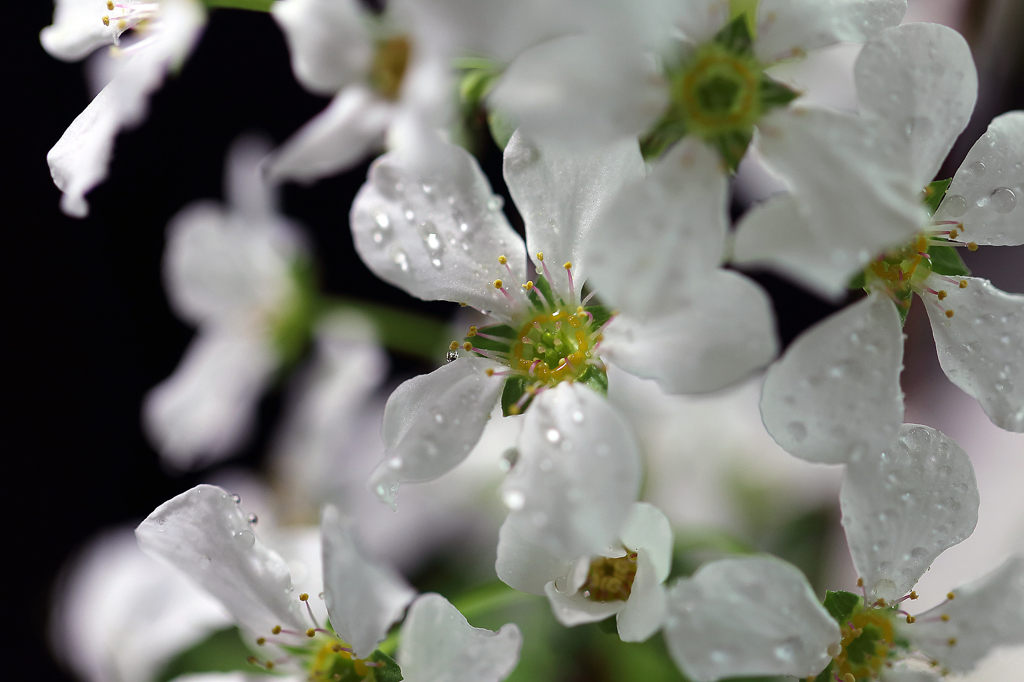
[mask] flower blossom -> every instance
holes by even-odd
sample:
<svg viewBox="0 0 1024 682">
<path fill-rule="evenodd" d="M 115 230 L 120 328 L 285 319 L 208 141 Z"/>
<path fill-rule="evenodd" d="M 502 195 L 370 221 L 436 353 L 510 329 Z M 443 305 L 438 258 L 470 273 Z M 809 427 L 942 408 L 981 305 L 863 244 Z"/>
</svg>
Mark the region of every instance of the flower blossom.
<svg viewBox="0 0 1024 682">
<path fill-rule="evenodd" d="M 599 394 L 607 389 L 604 357 L 644 377 L 655 377 L 673 392 L 709 392 L 735 382 L 772 359 L 776 348 L 770 305 L 762 291 L 739 274 L 716 272 L 712 287 L 692 291 L 672 285 L 648 328 L 595 303 L 584 292 L 591 257 L 587 242 L 603 211 L 625 183 L 643 181 L 644 166 L 635 140 L 622 140 L 592 154 L 570 154 L 532 144 L 516 133 L 505 148 L 504 175 L 526 225 L 526 243 L 511 229 L 476 162 L 463 149 L 437 143 L 432 173 L 409 168 L 397 151 L 377 159 L 352 207 L 351 224 L 357 250 L 374 274 L 420 298 L 448 300 L 467 304 L 493 317 L 496 325 L 470 328 L 464 343 L 452 343 L 451 364 L 399 386 L 389 401 L 383 421 L 387 456 L 371 483 L 385 498 L 393 498 L 399 482 L 431 480 L 456 466 L 472 448 L 499 397 L 505 414 L 527 413 L 518 451 L 522 460 L 502 488 L 511 511 L 543 520 L 537 525 L 553 544 L 548 550 L 568 556 L 596 553 L 614 542 L 638 488 L 639 464 L 632 435 Z M 714 160 L 711 152 L 698 150 L 679 161 L 684 173 Z M 725 204 L 725 180 L 712 188 Z M 538 275 L 527 277 L 527 249 Z M 628 225 L 622 225 L 621 242 L 633 239 Z M 569 530 L 589 538 L 585 543 L 571 540 Z M 633 273 L 628 257 L 619 268 Z M 556 533 L 549 524 L 570 524 Z"/>
<path fill-rule="evenodd" d="M 325 507 L 321 523 L 324 594 L 329 627 L 322 626 L 306 593 L 293 596 L 289 570 L 281 556 L 264 546 L 257 538 L 234 498 L 216 486 L 200 485 L 159 506 L 135 531 L 143 550 L 180 569 L 222 602 L 261 655 L 250 657 L 250 663 L 269 671 L 298 672 L 304 668 L 312 678 L 352 675 L 364 680 L 372 669 L 396 667 L 390 657 L 376 648 L 412 601 L 402 630 L 398 658 L 404 678 L 416 682 L 473 671 L 477 679 L 499 682 L 509 675 L 517 662 L 522 637 L 514 624 L 507 625 L 496 633 L 470 627 L 462 616 L 438 594 L 419 597 L 394 570 L 363 558 L 350 523 L 332 506 Z"/>
<path fill-rule="evenodd" d="M 185 207 L 170 223 L 164 269 L 166 286 L 171 305 L 182 318 L 200 327 L 177 371 L 147 395 L 144 407 L 145 426 L 163 456 L 183 470 L 227 455 L 243 441 L 255 417 L 256 402 L 280 365 L 293 360 L 301 349 L 308 327 L 308 292 L 299 276 L 306 252 L 298 227 L 277 213 L 272 190 L 263 184 L 257 165 L 266 152 L 265 146 L 243 141 L 234 148 L 228 160 L 226 187 L 229 209 L 207 201 Z"/>
<path fill-rule="evenodd" d="M 81 218 L 88 214 L 87 193 L 106 178 L 116 136 L 119 132 L 139 125 L 147 114 L 149 95 L 160 87 L 167 74 L 179 68 L 195 47 L 207 18 L 202 3 L 192 0 L 160 0 L 149 2 L 134 0 L 57 0 L 53 24 L 41 30 L 40 41 L 48 53 L 66 61 L 77 61 L 103 45 L 118 45 L 123 32 L 131 30 L 140 37 L 124 49 L 114 48 L 116 60 L 114 77 L 73 122 L 46 156 L 54 182 L 62 192 L 61 209 L 68 215 Z"/>
</svg>

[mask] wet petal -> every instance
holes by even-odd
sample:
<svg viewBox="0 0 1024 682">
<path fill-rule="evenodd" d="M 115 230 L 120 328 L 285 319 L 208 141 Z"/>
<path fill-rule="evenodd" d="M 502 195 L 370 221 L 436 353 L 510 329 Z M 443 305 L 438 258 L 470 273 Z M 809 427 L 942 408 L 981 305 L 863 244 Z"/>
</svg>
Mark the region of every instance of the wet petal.
<svg viewBox="0 0 1024 682">
<path fill-rule="evenodd" d="M 275 625 L 302 630 L 307 626 L 300 610 L 300 602 L 292 592 L 290 575 L 285 561 L 255 538 L 247 519 L 230 494 L 215 486 L 200 485 L 166 502 L 151 513 L 136 530 L 138 541 L 144 551 L 180 569 L 219 600 L 243 628 L 260 635 L 267 635 Z"/>
<path fill-rule="evenodd" d="M 587 276 L 586 262 L 592 252 L 583 246 L 588 243 L 595 219 L 627 182 L 644 178 L 644 162 L 635 138 L 621 139 L 587 153 L 571 152 L 549 145 L 539 145 L 529 141 L 518 130 L 508 142 L 504 154 L 503 172 L 511 195 L 526 225 L 527 247 L 531 259 L 539 252 L 544 253 L 553 272 L 555 290 L 568 293 L 568 285 L 562 265 L 571 261 L 577 294 Z"/>
<path fill-rule="evenodd" d="M 994 571 L 981 579 L 953 591 L 955 600 L 938 606 L 918 616 L 916 624 L 900 629 L 921 651 L 955 673 L 968 673 L 995 647 L 1024 645 L 1024 558 L 1012 557 Z M 950 617 L 946 622 L 940 620 L 942 613 Z"/>
<path fill-rule="evenodd" d="M 957 171 L 943 201 L 935 215 L 935 220 L 958 220 L 963 222 L 963 233 L 959 240 L 986 245 L 1024 245 L 1024 177 L 1024 112 L 1013 111 L 994 118 L 984 135 L 976 142 Z"/>
<path fill-rule="evenodd" d="M 617 614 L 617 629 L 621 639 L 628 642 L 642 642 L 651 637 L 661 626 L 665 619 L 667 608 L 666 590 L 662 583 L 665 577 L 659 576 L 652 559 L 652 553 L 642 547 L 638 552 L 636 573 L 629 598 L 624 607 Z"/>
<path fill-rule="evenodd" d="M 517 625 L 509 623 L 496 632 L 472 627 L 461 613 L 444 598 L 436 594 L 424 594 L 414 602 L 402 627 L 397 658 L 405 682 L 438 682 L 461 679 L 483 682 L 500 682 L 509 676 L 518 663 L 522 637 Z"/>
<path fill-rule="evenodd" d="M 927 427 L 908 424 L 902 426 L 898 437 L 880 456 L 870 455 L 849 463 L 840 498 L 844 525 L 854 564 L 870 596 L 892 600 L 909 592 L 939 554 L 967 538 L 975 528 L 980 500 L 974 473 L 968 456 L 958 444 L 939 432 Z"/>
<path fill-rule="evenodd" d="M 515 515 L 509 515 L 500 527 L 497 547 L 496 572 L 499 579 L 514 589 L 542 596 L 545 594 L 545 585 L 569 574 L 576 558 L 560 557 L 549 552 L 541 545 L 533 539 L 533 534 L 520 527 L 529 520 Z"/>
<path fill-rule="evenodd" d="M 603 397 L 578 383 L 562 383 L 537 396 L 527 410 L 519 445 L 520 459 L 502 485 L 502 497 L 524 533 L 554 555 L 565 557 L 594 555 L 615 544 L 639 490 L 640 464 L 638 447 L 629 426 Z"/>
<path fill-rule="evenodd" d="M 631 550 L 638 551 L 642 549 L 650 562 L 657 582 L 660 583 L 667 579 L 671 567 L 673 540 L 673 535 L 669 521 L 661 510 L 649 503 L 639 502 L 633 505 L 628 519 L 620 537 L 624 546 Z"/>
<path fill-rule="evenodd" d="M 585 597 L 582 592 L 577 592 L 571 595 L 566 594 L 556 589 L 554 582 L 548 582 L 545 587 L 545 592 L 551 606 L 553 614 L 558 622 L 567 627 L 571 627 L 581 624 L 598 622 L 618 613 L 626 606 L 627 602 L 620 600 L 614 600 L 603 602 L 593 601 Z"/>
<path fill-rule="evenodd" d="M 912 166 L 912 179 L 921 188 L 932 181 L 957 138 L 966 126 L 974 107 L 978 89 L 977 75 L 970 49 L 965 39 L 953 29 L 938 24 L 912 23 L 884 30 L 867 43 L 857 59 L 855 70 L 858 97 L 863 113 L 884 119 L 893 128 L 896 139 L 909 145 L 907 160 Z"/>
<path fill-rule="evenodd" d="M 328 107 L 309 121 L 282 146 L 269 161 L 268 172 L 272 178 L 307 183 L 341 172 L 360 162 L 373 150 L 383 146 L 385 133 L 394 116 L 394 105 L 383 100 L 366 87 L 358 84 L 346 88 L 334 98 Z"/>
<path fill-rule="evenodd" d="M 767 296 L 757 284 L 736 272 L 716 270 L 704 276 L 696 287 L 682 287 L 663 298 L 663 315 L 644 323 L 623 314 L 615 318 L 606 328 L 601 347 L 602 357 L 637 376 L 655 379 L 665 392 L 676 394 L 704 393 L 718 390 L 738 381 L 771 362 L 778 350 L 771 304 Z"/>
<path fill-rule="evenodd" d="M 295 77 L 307 89 L 317 94 L 329 96 L 339 92 L 344 86 L 367 76 L 373 55 L 373 47 L 369 33 L 363 22 L 363 15 L 360 4 L 354 0 L 280 0 L 271 6 L 271 14 L 284 32 L 288 45 Z"/>
<path fill-rule="evenodd" d="M 432 372 L 406 381 L 393 392 L 386 405 L 383 421 L 383 436 L 386 448 L 385 459 L 371 477 L 370 485 L 387 501 L 393 504 L 399 483 L 431 480 L 451 470 L 465 459 L 479 439 L 504 386 L 504 376 L 487 376 L 486 369 L 497 367 L 494 362 L 485 358 L 467 357 L 459 359 Z"/>
<path fill-rule="evenodd" d="M 758 34 L 754 49 L 761 60 L 769 62 L 801 55 L 810 50 L 834 44 L 841 41 L 861 42 L 882 29 L 899 24 L 907 10 L 907 0 L 832 0 L 826 3 L 819 0 L 762 0 L 758 5 Z"/>
<path fill-rule="evenodd" d="M 769 557 L 746 557 L 712 562 L 701 567 L 692 578 L 679 580 L 669 591 L 668 610 L 664 633 L 672 657 L 683 672 L 695 682 L 711 682 L 722 678 L 744 676 L 791 675 L 803 678 L 817 675 L 830 660 L 828 646 L 841 642 L 838 625 L 821 605 L 802 573 L 786 562 Z"/>
<path fill-rule="evenodd" d="M 722 262 L 727 228 L 727 179 L 718 154 L 695 138 L 686 138 L 660 159 L 646 180 L 641 174 L 626 184 L 597 219 L 587 248 L 592 280 L 607 303 L 638 319 L 646 320 L 664 313 L 665 292 L 678 289 L 681 283 L 692 283 Z"/>
<path fill-rule="evenodd" d="M 321 522 L 324 582 L 324 595 L 332 626 L 339 636 L 352 647 L 357 657 L 367 658 L 386 637 L 392 624 L 400 619 L 406 607 L 417 594 L 400 575 L 390 567 L 371 562 L 364 558 L 357 544 L 351 520 L 343 518 L 336 507 L 329 505 L 324 508 Z"/>
<path fill-rule="evenodd" d="M 812 462 L 843 463 L 859 457 L 874 457 L 888 446 L 896 435 L 903 418 L 903 396 L 899 381 L 903 351 L 903 335 L 898 313 L 891 300 L 876 292 L 818 324 L 798 337 L 779 361 L 768 369 L 762 393 L 761 412 L 766 429 L 787 452 Z"/>
<path fill-rule="evenodd" d="M 112 13 L 107 9 L 106 0 L 56 0 L 52 24 L 44 28 L 40 33 L 40 42 L 45 50 L 52 56 L 65 61 L 76 61 L 82 59 L 98 47 L 117 43 L 120 34 L 115 21 L 103 25 L 102 17 Z"/>
<path fill-rule="evenodd" d="M 513 273 L 521 282 L 525 272 L 525 252 L 522 241 L 505 219 L 486 179 L 473 157 L 460 147 L 437 143 L 433 151 L 431 167 L 413 170 L 405 157 L 396 152 L 385 154 L 371 165 L 368 179 L 354 200 L 350 220 L 356 247 L 362 259 L 377 276 L 421 299 L 461 302 L 508 319 L 513 305 L 493 286 L 496 279 L 509 280 L 509 271 L 497 261 L 500 255 L 506 256 Z"/>
<path fill-rule="evenodd" d="M 961 279 L 969 283 L 963 290 L 956 283 L 947 283 L 933 275 L 924 283 L 937 290 L 945 290 L 949 295 L 940 304 L 955 314 L 949 319 L 933 299 L 925 302 L 941 367 L 951 381 L 963 390 L 977 399 L 993 423 L 1007 431 L 1024 432 L 1024 345 L 1020 342 L 1024 335 L 1024 295 L 1002 292 L 985 279 L 966 277 Z"/>
</svg>

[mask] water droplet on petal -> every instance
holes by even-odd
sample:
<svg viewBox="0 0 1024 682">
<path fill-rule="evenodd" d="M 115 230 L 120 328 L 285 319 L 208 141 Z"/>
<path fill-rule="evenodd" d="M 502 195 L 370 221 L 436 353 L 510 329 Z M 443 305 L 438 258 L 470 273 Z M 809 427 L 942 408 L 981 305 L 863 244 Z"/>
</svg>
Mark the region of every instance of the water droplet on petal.
<svg viewBox="0 0 1024 682">
<path fill-rule="evenodd" d="M 551 443 L 555 443 L 559 442 L 561 438 L 561 434 L 558 429 L 554 428 L 550 428 L 546 430 L 545 435 L 546 439 Z"/>
<path fill-rule="evenodd" d="M 807 428 L 803 422 L 795 421 L 789 423 L 787 426 L 787 433 L 794 442 L 800 443 L 804 441 L 807 435 Z"/>
<path fill-rule="evenodd" d="M 1001 214 L 1007 214 L 1014 210 L 1016 203 L 1016 196 L 1011 189 L 1005 187 L 1001 187 L 994 190 L 989 197 L 989 207 L 994 211 Z"/>
<path fill-rule="evenodd" d="M 987 169 L 985 164 L 981 161 L 977 161 L 970 164 L 969 169 L 970 172 L 979 177 L 984 176 Z"/>
<path fill-rule="evenodd" d="M 519 451 L 515 448 L 508 448 L 503 452 L 499 458 L 499 467 L 502 472 L 507 473 L 515 466 L 519 458 Z"/>
<path fill-rule="evenodd" d="M 503 502 L 510 510 L 515 511 L 522 509 L 525 504 L 525 498 L 522 492 L 514 489 L 510 489 L 505 491 L 502 496 Z"/>
<path fill-rule="evenodd" d="M 459 358 L 458 352 L 454 350 L 449 350 L 446 354 L 446 362 L 449 363 L 453 362 Z"/>
<path fill-rule="evenodd" d="M 232 494 L 231 497 L 234 503 L 239 504 L 241 503 L 241 499 L 240 495 L 236 494 Z"/>
<path fill-rule="evenodd" d="M 575 410 L 572 414 L 572 421 L 577 424 L 582 424 L 585 418 L 583 412 L 579 410 Z"/>
<path fill-rule="evenodd" d="M 950 195 L 942 202 L 942 206 L 947 214 L 952 217 L 961 217 L 966 213 L 968 206 L 967 200 L 962 195 Z"/>
<path fill-rule="evenodd" d="M 241 548 L 252 548 L 255 542 L 255 535 L 250 531 L 245 530 L 234 533 L 234 540 Z"/>
<path fill-rule="evenodd" d="M 407 272 L 409 269 L 409 262 L 405 251 L 396 245 L 394 245 L 390 252 L 390 258 L 403 272 Z"/>
<path fill-rule="evenodd" d="M 258 517 L 255 513 L 251 513 L 247 516 L 247 520 L 250 525 L 256 525 L 258 522 Z"/>
<path fill-rule="evenodd" d="M 491 211 L 499 211 L 503 208 L 504 204 L 504 199 L 499 195 L 493 195 L 487 202 L 487 208 Z"/>
<path fill-rule="evenodd" d="M 434 415 L 434 421 L 439 425 L 443 424 L 445 421 L 444 415 L 439 412 Z"/>
<path fill-rule="evenodd" d="M 387 460 L 387 467 L 393 470 L 397 470 L 401 469 L 404 463 L 400 456 L 396 456 Z"/>
<path fill-rule="evenodd" d="M 374 216 L 374 221 L 379 228 L 383 230 L 389 229 L 390 225 L 390 219 L 387 213 L 382 209 L 377 209 Z"/>
</svg>

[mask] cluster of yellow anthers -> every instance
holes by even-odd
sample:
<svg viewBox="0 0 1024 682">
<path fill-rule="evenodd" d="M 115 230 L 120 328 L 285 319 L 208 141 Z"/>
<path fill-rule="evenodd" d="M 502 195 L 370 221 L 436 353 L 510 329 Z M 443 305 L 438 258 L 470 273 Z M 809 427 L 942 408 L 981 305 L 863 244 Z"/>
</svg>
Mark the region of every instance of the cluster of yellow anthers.
<svg viewBox="0 0 1024 682">
<path fill-rule="evenodd" d="M 116 28 L 122 31 L 126 30 L 155 15 L 159 8 L 157 3 L 118 4 L 111 0 L 107 0 L 106 5 L 107 10 L 111 12 L 116 10 L 120 13 L 115 16 L 105 14 L 100 18 L 104 26 L 110 26 L 112 21 Z"/>
<path fill-rule="evenodd" d="M 627 552 L 625 556 L 613 558 L 601 557 L 591 563 L 586 580 L 580 589 L 584 597 L 596 602 L 619 601 L 624 601 L 629 598 L 637 569 L 637 552 Z"/>
<path fill-rule="evenodd" d="M 360 678 L 366 678 L 370 668 L 382 667 L 383 663 L 357 658 L 352 649 L 332 631 L 321 627 L 314 615 L 308 601 L 310 596 L 306 593 L 301 593 L 298 598 L 306 605 L 307 612 L 314 625 L 303 632 L 283 628 L 279 625 L 275 625 L 270 632 L 274 635 L 287 635 L 301 639 L 297 642 L 281 641 L 260 637 L 256 639 L 256 645 L 265 646 L 268 642 L 285 646 L 291 654 L 277 660 L 261 659 L 251 655 L 248 659 L 249 663 L 270 671 L 287 662 L 297 662 L 308 670 L 308 679 L 312 681 L 329 680 L 339 681 L 345 676 L 344 671 L 351 667 Z M 306 640 L 318 640 L 311 643 Z"/>
</svg>

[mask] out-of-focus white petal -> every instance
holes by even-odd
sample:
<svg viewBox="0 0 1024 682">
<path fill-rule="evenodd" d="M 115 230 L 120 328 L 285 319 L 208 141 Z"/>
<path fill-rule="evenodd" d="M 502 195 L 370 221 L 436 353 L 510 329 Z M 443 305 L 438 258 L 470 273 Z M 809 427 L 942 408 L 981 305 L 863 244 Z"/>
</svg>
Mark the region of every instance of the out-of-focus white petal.
<svg viewBox="0 0 1024 682">
<path fill-rule="evenodd" d="M 683 672 L 695 682 L 712 682 L 721 678 L 744 676 L 791 675 L 802 678 L 817 675 L 831 659 L 826 649 L 840 642 L 840 628 L 820 603 L 802 573 L 786 562 L 769 557 L 745 557 L 716 561 L 702 566 L 692 578 L 679 580 L 670 590 L 664 635 L 671 655 Z"/>
<path fill-rule="evenodd" d="M 295 78 L 309 90 L 320 95 L 333 95 L 349 84 L 364 77 L 367 73 L 373 56 L 373 47 L 369 33 L 364 23 L 361 5 L 355 0 L 280 0 L 271 6 L 271 13 L 284 32 L 288 44 Z"/>
<path fill-rule="evenodd" d="M 1024 245 L 1024 137 L 1024 111 L 1013 111 L 994 118 L 984 135 L 976 142 L 957 171 L 943 201 L 936 212 L 935 220 L 958 220 L 964 222 L 960 241 L 971 241 L 985 245 Z"/>
<path fill-rule="evenodd" d="M 392 624 L 400 619 L 406 607 L 417 594 L 400 575 L 390 567 L 374 563 L 364 558 L 357 544 L 351 521 L 343 518 L 336 507 L 328 504 L 323 511 L 321 522 L 324 584 L 324 594 L 332 627 L 343 640 L 351 645 L 356 657 L 367 658 L 386 636 Z"/>
<path fill-rule="evenodd" d="M 52 24 L 44 28 L 40 33 L 40 41 L 44 49 L 52 56 L 65 61 L 78 61 L 100 46 L 116 43 L 120 34 L 116 22 L 108 22 L 108 26 L 103 24 L 102 17 L 109 16 L 111 12 L 107 8 L 106 0 L 56 0 Z"/>
<path fill-rule="evenodd" d="M 293 596 L 289 571 L 283 559 L 256 539 L 245 516 L 229 494 L 216 486 L 200 485 L 167 501 L 148 516 L 135 531 L 140 545 L 147 553 L 178 568 L 221 601 L 239 624 L 251 632 L 265 635 L 276 625 L 299 630 L 307 627 L 300 611 L 300 601 Z"/>
<path fill-rule="evenodd" d="M 941 304 L 955 313 L 951 319 L 932 301 L 925 301 L 940 365 L 950 380 L 960 388 L 977 399 L 993 424 L 1009 431 L 1024 432 L 1024 304 L 1024 295 L 1002 292 L 985 279 L 964 277 L 969 286 L 962 289 L 931 275 L 924 285 L 949 293 Z"/>
<path fill-rule="evenodd" d="M 906 668 L 895 667 L 893 668 L 887 668 L 882 671 L 880 679 L 883 682 L 936 682 L 937 678 L 935 675 L 928 672 Z"/>
<path fill-rule="evenodd" d="M 395 116 L 394 105 L 382 99 L 362 85 L 351 85 L 337 95 L 325 110 L 315 116 L 282 145 L 269 162 L 268 171 L 273 178 L 309 183 L 345 170 L 359 162 L 374 149 L 383 146 L 385 132 Z"/>
<path fill-rule="evenodd" d="M 885 249 L 899 246 L 920 230 L 927 217 L 919 196 L 922 188 L 909 177 L 901 146 L 891 144 L 891 131 L 885 122 L 822 108 L 806 106 L 780 109 L 764 116 L 759 124 L 758 148 L 769 165 L 792 185 L 798 219 L 814 237 L 801 244 L 801 258 L 812 261 L 806 279 L 815 274 L 829 276 L 826 280 L 814 282 L 824 295 L 835 297 L 843 291 L 852 276 Z M 780 221 L 778 213 L 763 214 L 765 207 L 755 207 L 739 227 L 735 254 L 737 262 L 768 262 L 789 246 L 785 244 L 773 248 L 777 231 L 792 240 L 794 228 Z M 745 240 L 753 240 L 759 248 L 752 248 Z"/>
<path fill-rule="evenodd" d="M 364 262 L 379 277 L 421 299 L 461 302 L 508 319 L 511 303 L 494 286 L 495 279 L 509 279 L 508 271 L 497 260 L 505 255 L 516 278 L 525 276 L 525 251 L 521 240 L 505 219 L 486 179 L 474 158 L 460 147 L 437 143 L 433 148 L 432 167 L 413 170 L 405 157 L 396 152 L 385 154 L 371 165 L 368 180 L 359 191 L 352 206 L 350 221 L 356 248 Z"/>
<path fill-rule="evenodd" d="M 501 682 L 511 674 L 518 662 L 522 636 L 517 626 L 511 623 L 504 626 L 497 632 L 472 627 L 461 613 L 444 598 L 436 594 L 426 594 L 419 597 L 412 605 L 401 629 L 397 659 L 405 682 L 444 682 L 461 679 L 482 682 Z"/>
<path fill-rule="evenodd" d="M 675 18 L 674 24 L 689 42 L 698 44 L 711 41 L 715 35 L 726 23 L 730 18 L 731 10 L 729 0 L 692 0 L 685 3 L 674 3 L 679 13 Z"/>
<path fill-rule="evenodd" d="M 527 410 L 519 445 L 520 458 L 502 485 L 503 499 L 525 534 L 553 555 L 565 557 L 594 555 L 615 544 L 639 490 L 640 462 L 638 447 L 628 425 L 603 397 L 578 383 L 562 383 L 537 396 Z"/>
<path fill-rule="evenodd" d="M 628 136 L 636 136 L 655 121 L 667 105 L 667 93 L 660 75 L 639 50 L 631 50 L 632 44 L 600 39 L 596 36 L 570 35 L 545 42 L 522 53 L 506 70 L 489 96 L 490 105 L 516 122 L 531 139 L 572 148 L 604 144 Z"/>
<path fill-rule="evenodd" d="M 253 425 L 258 400 L 280 362 L 272 346 L 261 337 L 230 330 L 223 330 L 212 333 L 201 333 L 194 339 L 174 374 L 152 389 L 144 399 L 143 418 L 146 431 L 164 459 L 178 469 L 187 470 L 219 460 L 231 453 L 246 439 Z"/>
<path fill-rule="evenodd" d="M 772 361 L 778 350 L 771 301 L 757 284 L 740 274 L 724 270 L 714 270 L 689 287 L 682 281 L 663 298 L 662 315 L 644 323 L 623 314 L 615 318 L 605 330 L 601 348 L 604 359 L 640 377 L 655 379 L 665 392 L 676 394 L 706 393 L 718 390 L 736 382 Z"/>
<path fill-rule="evenodd" d="M 580 592 L 576 592 L 570 595 L 557 590 L 554 582 L 548 582 L 545 587 L 545 592 L 551 606 L 553 614 L 558 622 L 565 626 L 570 627 L 582 624 L 598 622 L 618 613 L 626 606 L 627 601 L 615 600 L 601 602 L 589 600 Z"/>
<path fill-rule="evenodd" d="M 844 526 L 854 564 L 870 596 L 891 600 L 908 593 L 939 554 L 967 538 L 975 528 L 980 500 L 975 475 L 968 456 L 958 444 L 939 432 L 927 427 L 908 424 L 901 426 L 898 438 L 879 456 L 872 454 L 849 462 L 840 497 Z"/>
<path fill-rule="evenodd" d="M 652 560 L 652 552 L 642 548 L 637 551 L 637 569 L 629 598 L 617 616 L 617 629 L 621 640 L 629 642 L 639 642 L 646 641 L 663 625 L 667 611 L 667 600 L 665 588 L 662 584 L 665 576 L 658 575 L 658 570 Z"/>
<path fill-rule="evenodd" d="M 912 643 L 927 655 L 955 673 L 969 673 L 994 647 L 1024 645 L 1024 558 L 1012 557 L 990 574 L 954 591 L 954 600 L 938 606 L 918 616 L 915 624 L 901 628 L 901 633 L 908 637 Z M 950 617 L 946 623 L 939 618 L 945 613 Z"/>
<path fill-rule="evenodd" d="M 561 577 L 568 575 L 574 563 L 573 559 L 552 554 L 533 539 L 533 534 L 525 531 L 520 527 L 530 520 L 510 514 L 505 520 L 499 530 L 495 567 L 498 578 L 511 587 L 518 590 L 541 596 L 545 595 L 545 585 Z"/>
<path fill-rule="evenodd" d="M 803 54 L 810 50 L 830 45 L 841 41 L 862 42 L 882 29 L 899 24 L 907 10 L 907 0 L 762 0 L 758 4 L 758 34 L 754 45 L 757 56 L 767 63 Z"/>
<path fill-rule="evenodd" d="M 449 471 L 463 461 L 477 442 L 503 389 L 505 377 L 496 375 L 488 376 L 486 370 L 495 367 L 495 362 L 484 358 L 469 357 L 459 359 L 432 372 L 406 381 L 393 392 L 386 405 L 383 420 L 383 436 L 386 448 L 385 459 L 371 477 L 370 484 L 383 499 L 393 504 L 399 483 L 431 480 Z"/>
<path fill-rule="evenodd" d="M 667 579 L 671 566 L 673 542 L 673 535 L 669 521 L 661 510 L 649 503 L 639 502 L 633 505 L 628 518 L 620 536 L 623 546 L 634 551 L 644 550 L 659 584 Z"/>
<path fill-rule="evenodd" d="M 503 173 L 512 197 L 525 223 L 529 256 L 533 259 L 539 251 L 550 259 L 555 270 L 561 270 L 565 262 L 572 262 L 576 287 L 581 287 L 587 276 L 586 264 L 591 251 L 584 246 L 590 242 L 590 234 L 596 217 L 614 198 L 625 184 L 644 178 L 644 163 L 635 137 L 618 140 L 606 146 L 570 153 L 559 147 L 532 143 L 518 130 L 508 142 L 504 152 Z M 567 282 L 564 272 L 558 272 L 551 283 L 556 291 L 567 291 Z"/>
<path fill-rule="evenodd" d="M 934 178 L 956 139 L 966 126 L 974 107 L 978 88 L 977 73 L 967 41 L 953 29 L 937 24 L 912 23 L 883 30 L 865 45 L 854 66 L 857 92 L 862 112 L 885 120 L 892 127 L 897 140 L 910 146 L 905 160 L 911 165 L 911 176 L 917 185 L 924 187 Z"/>
<path fill-rule="evenodd" d="M 675 146 L 657 162 L 647 179 L 641 175 L 627 183 L 596 220 L 587 248 L 592 280 L 607 303 L 638 319 L 647 320 L 664 312 L 665 292 L 679 289 L 681 284 L 690 285 L 721 262 L 727 230 L 727 180 L 719 155 L 696 138 L 688 137 Z"/>
<path fill-rule="evenodd" d="M 766 429 L 787 452 L 808 461 L 839 464 L 863 456 L 872 457 L 884 450 L 896 436 L 903 419 L 903 396 L 899 381 L 903 351 L 903 335 L 898 313 L 892 301 L 883 294 L 876 292 L 827 319 L 798 337 L 781 359 L 768 370 L 762 392 L 761 411 Z"/>
<path fill-rule="evenodd" d="M 180 65 L 191 51 L 199 36 L 205 21 L 205 13 L 201 4 L 192 0 L 162 0 L 159 22 L 154 22 L 153 34 L 148 37 L 145 45 L 138 43 L 122 69 L 73 122 L 46 156 L 54 183 L 62 191 L 61 210 L 74 217 L 85 217 L 88 213 L 87 193 L 106 178 L 115 138 L 121 130 L 129 129 L 139 124 L 148 113 L 148 96 L 161 85 L 168 71 Z"/>
</svg>

